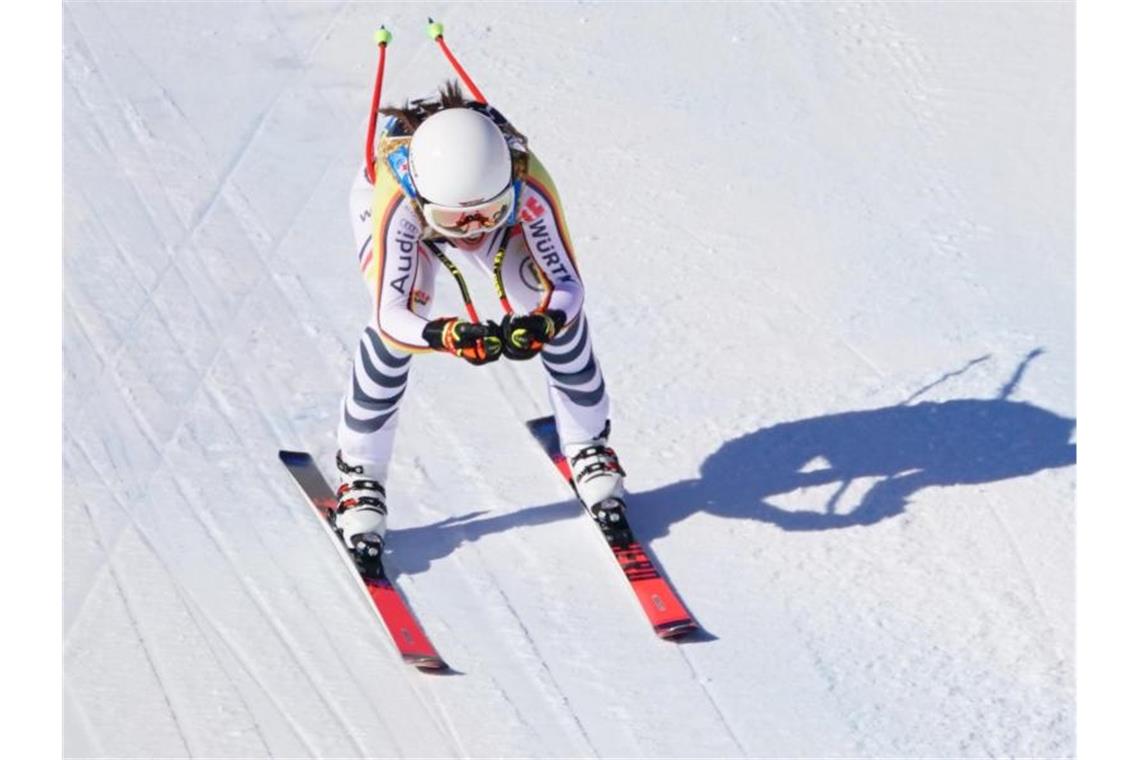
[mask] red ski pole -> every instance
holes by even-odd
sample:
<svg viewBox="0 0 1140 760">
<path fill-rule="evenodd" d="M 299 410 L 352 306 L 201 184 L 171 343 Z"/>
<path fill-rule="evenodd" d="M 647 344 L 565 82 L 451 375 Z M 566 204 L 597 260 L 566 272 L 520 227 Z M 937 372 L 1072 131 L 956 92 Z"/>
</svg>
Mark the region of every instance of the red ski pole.
<svg viewBox="0 0 1140 760">
<path fill-rule="evenodd" d="M 465 85 L 479 103 L 486 104 L 486 99 L 451 52 L 448 47 L 443 37 L 443 23 L 435 22 L 429 17 L 428 33 L 430 38 L 436 41 L 447 59 L 456 71 Z"/>
<path fill-rule="evenodd" d="M 393 36 L 383 25 L 373 34 L 380 51 L 375 83 L 371 103 L 369 123 L 366 140 L 365 153 L 366 166 L 365 171 L 369 183 L 375 184 L 375 160 L 374 143 L 386 56 L 386 48 Z"/>
</svg>

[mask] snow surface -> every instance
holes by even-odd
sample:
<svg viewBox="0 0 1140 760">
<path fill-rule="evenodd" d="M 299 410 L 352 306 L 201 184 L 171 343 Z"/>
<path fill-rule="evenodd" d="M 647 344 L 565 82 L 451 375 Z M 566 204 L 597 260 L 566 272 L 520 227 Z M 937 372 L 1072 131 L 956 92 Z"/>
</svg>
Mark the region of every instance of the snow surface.
<svg viewBox="0 0 1140 760">
<path fill-rule="evenodd" d="M 1074 753 L 1074 516 L 1073 5 L 1062 3 L 372 6 L 346 3 L 66 3 L 64 12 L 65 104 L 64 732 L 69 757 L 451 756 L 1060 757 Z M 710 636 L 680 645 L 656 640 L 589 524 L 521 425 L 548 410 L 539 366 L 502 363 L 479 370 L 441 356 L 416 359 L 391 478 L 391 564 L 429 634 L 459 675 L 432 678 L 406 668 L 276 458 L 278 447 L 309 448 L 329 466 L 339 400 L 369 301 L 356 270 L 345 199 L 359 162 L 375 58 L 370 29 L 383 21 L 394 31 L 385 101 L 425 94 L 450 72 L 422 29 L 429 11 L 446 20 L 450 44 L 484 91 L 526 133 L 559 183 L 586 280 L 593 337 L 614 401 L 614 442 L 629 473 L 633 520 Z M 475 295 L 494 314 L 493 292 L 484 282 Z"/>
</svg>

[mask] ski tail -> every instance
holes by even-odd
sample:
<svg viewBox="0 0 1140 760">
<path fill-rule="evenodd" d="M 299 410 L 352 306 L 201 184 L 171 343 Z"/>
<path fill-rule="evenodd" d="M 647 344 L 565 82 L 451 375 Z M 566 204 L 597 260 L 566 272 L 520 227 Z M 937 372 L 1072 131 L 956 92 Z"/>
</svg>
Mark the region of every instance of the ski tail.
<svg viewBox="0 0 1140 760">
<path fill-rule="evenodd" d="M 536 439 L 552 462 L 569 485 L 576 490 L 573 481 L 572 473 L 568 463 L 562 453 L 555 420 L 553 416 L 546 417 L 529 420 L 526 425 L 532 436 Z"/>
</svg>

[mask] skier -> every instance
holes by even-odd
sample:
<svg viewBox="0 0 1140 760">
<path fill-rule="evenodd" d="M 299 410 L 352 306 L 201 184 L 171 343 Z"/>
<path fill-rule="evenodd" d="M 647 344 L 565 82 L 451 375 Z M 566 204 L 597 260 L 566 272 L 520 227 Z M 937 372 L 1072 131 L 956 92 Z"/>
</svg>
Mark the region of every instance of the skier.
<svg viewBox="0 0 1140 760">
<path fill-rule="evenodd" d="M 610 432 L 608 396 L 582 308 L 584 291 L 555 186 L 523 136 L 490 105 L 464 97 L 456 82 L 448 82 L 436 96 L 380 110 L 388 119 L 379 135 L 376 162 L 358 173 L 349 197 L 359 265 L 374 304 L 359 344 L 339 421 L 336 464 L 341 476 L 336 523 L 349 550 L 378 556 L 383 547 L 387 508 L 385 481 L 412 355 L 438 351 L 480 366 L 504 358 L 520 362 L 541 356 L 560 439 L 580 497 L 596 516 L 599 509 L 620 508 L 624 472 L 607 440 Z M 478 321 L 462 276 L 450 257 L 468 259 L 493 280 L 505 314 L 499 321 Z M 431 315 L 436 279 L 443 268 L 454 276 L 467 307 L 467 316 Z"/>
</svg>

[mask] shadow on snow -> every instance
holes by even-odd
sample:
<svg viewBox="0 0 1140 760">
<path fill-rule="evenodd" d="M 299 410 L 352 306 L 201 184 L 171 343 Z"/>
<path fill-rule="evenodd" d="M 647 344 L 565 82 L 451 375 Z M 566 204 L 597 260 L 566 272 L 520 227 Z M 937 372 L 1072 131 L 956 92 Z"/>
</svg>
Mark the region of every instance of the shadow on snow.
<svg viewBox="0 0 1140 760">
<path fill-rule="evenodd" d="M 1075 464 L 1076 450 L 1071 440 L 1075 421 L 1028 403 L 1009 400 L 1029 362 L 1043 351 L 1031 352 L 995 398 L 910 403 L 937 382 L 897 406 L 845 412 L 776 424 L 725 442 L 703 462 L 699 477 L 630 495 L 630 520 L 643 543 L 667 534 L 671 526 L 700 511 L 728 518 L 760 520 L 790 531 L 812 531 L 871 525 L 903 513 L 911 497 L 924 488 L 989 483 Z M 502 514 L 474 513 L 415 528 L 392 532 L 396 544 L 409 547 L 396 553 L 403 573 L 419 572 L 463 543 L 503 531 L 581 517 L 581 507 L 569 500 Z M 832 488 L 825 507 L 799 511 L 774 504 L 773 497 L 815 487 Z M 839 507 L 853 483 L 863 478 L 875 481 L 853 505 Z M 956 375 L 989 357 L 983 357 L 941 380 Z"/>
</svg>

